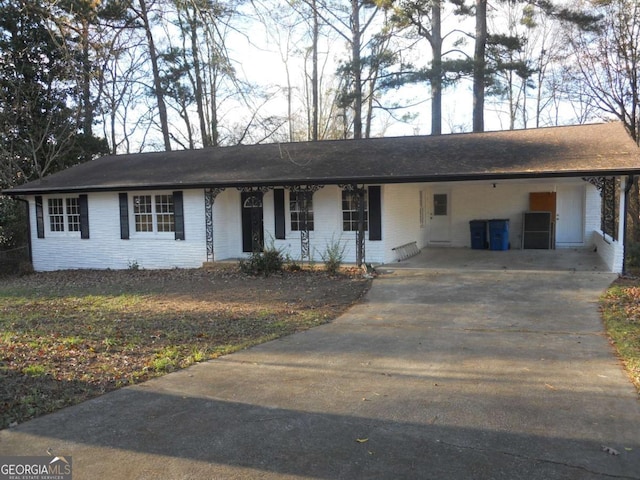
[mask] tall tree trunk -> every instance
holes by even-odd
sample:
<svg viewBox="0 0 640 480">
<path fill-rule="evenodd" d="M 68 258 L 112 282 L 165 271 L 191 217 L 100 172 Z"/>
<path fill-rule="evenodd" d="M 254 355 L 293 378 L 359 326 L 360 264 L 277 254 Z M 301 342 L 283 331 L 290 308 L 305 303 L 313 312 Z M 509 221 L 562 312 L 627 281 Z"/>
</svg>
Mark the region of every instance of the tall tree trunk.
<svg viewBox="0 0 640 480">
<path fill-rule="evenodd" d="M 487 0 L 476 0 L 476 15 L 474 59 L 473 84 L 473 132 L 484 132 L 484 107 L 485 73 L 486 67 L 485 54 L 487 38 Z"/>
<path fill-rule="evenodd" d="M 443 75 L 442 68 L 442 42 L 443 44 L 441 29 L 441 0 L 433 0 L 432 8 L 431 29 L 432 27 L 431 38 L 431 42 L 433 58 L 432 66 L 431 91 L 432 102 L 431 115 L 431 135 L 440 135 L 442 132 L 442 79 Z"/>
<path fill-rule="evenodd" d="M 319 101 L 318 54 L 319 30 L 319 23 L 316 2 L 316 0 L 312 0 L 313 30 L 312 61 L 312 133 L 311 138 L 313 141 L 317 141 L 319 137 Z"/>
<path fill-rule="evenodd" d="M 362 107 L 363 101 L 362 97 L 361 62 L 360 56 L 361 52 L 361 37 L 359 16 L 360 10 L 359 0 L 351 0 L 352 11 L 351 14 L 352 43 L 351 41 L 352 51 L 352 63 L 354 87 L 354 138 L 358 139 L 362 138 Z"/>
<path fill-rule="evenodd" d="M 93 124 L 94 120 L 93 103 L 91 97 L 91 82 L 92 66 L 89 53 L 90 49 L 89 34 L 89 21 L 83 17 L 82 22 L 81 38 L 82 46 L 82 107 L 83 123 L 82 127 L 83 131 L 83 136 L 87 139 L 93 138 Z M 87 161 L 91 159 L 91 152 L 87 151 L 84 160 Z"/>
<path fill-rule="evenodd" d="M 203 147 L 207 147 L 211 146 L 211 139 L 207 127 L 204 107 L 202 71 L 201 67 L 198 40 L 198 23 L 196 19 L 197 12 L 194 12 L 192 18 L 190 12 L 186 12 L 189 17 L 192 56 L 193 60 L 193 66 L 195 81 L 195 93 L 196 105 Z"/>
<path fill-rule="evenodd" d="M 155 94 L 157 102 L 161 128 L 165 149 L 167 151 L 171 151 L 171 144 L 168 126 L 168 118 L 166 106 L 164 99 L 163 89 L 161 83 L 158 61 L 158 57 L 149 20 L 148 11 L 144 0 L 139 0 L 140 12 L 139 14 L 144 26 L 148 44 L 150 61 L 151 61 Z"/>
</svg>

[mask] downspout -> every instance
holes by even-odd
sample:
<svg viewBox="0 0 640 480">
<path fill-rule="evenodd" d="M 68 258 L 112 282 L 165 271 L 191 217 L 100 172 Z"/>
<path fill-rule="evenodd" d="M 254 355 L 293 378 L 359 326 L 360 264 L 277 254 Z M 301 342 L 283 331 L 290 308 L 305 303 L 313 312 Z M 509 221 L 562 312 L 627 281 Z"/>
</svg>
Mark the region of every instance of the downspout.
<svg viewBox="0 0 640 480">
<path fill-rule="evenodd" d="M 29 203 L 26 199 L 16 196 L 15 199 L 25 204 L 26 214 L 27 228 L 28 246 L 28 253 L 29 261 L 33 266 L 32 249 L 31 225 L 30 222 L 30 212 Z"/>
<path fill-rule="evenodd" d="M 626 260 L 627 244 L 627 222 L 629 199 L 629 194 L 632 187 L 634 183 L 634 175 L 630 174 L 627 178 L 624 190 L 624 197 L 625 205 L 624 203 L 623 226 L 623 257 L 622 274 L 623 276 L 627 274 Z"/>
</svg>

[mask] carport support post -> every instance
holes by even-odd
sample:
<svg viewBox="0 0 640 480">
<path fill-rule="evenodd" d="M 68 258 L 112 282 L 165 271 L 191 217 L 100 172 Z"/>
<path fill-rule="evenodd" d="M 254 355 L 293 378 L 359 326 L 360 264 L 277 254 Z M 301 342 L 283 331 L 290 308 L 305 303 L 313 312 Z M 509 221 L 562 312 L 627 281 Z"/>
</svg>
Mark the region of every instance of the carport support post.
<svg viewBox="0 0 640 480">
<path fill-rule="evenodd" d="M 365 260 L 365 192 L 366 192 L 365 188 L 359 188 L 354 184 L 354 193 L 356 193 L 358 212 L 358 221 L 356 235 L 356 263 L 358 267 L 362 266 Z"/>
<path fill-rule="evenodd" d="M 634 175 L 631 174 L 626 177 L 624 188 L 624 196 L 621 196 L 624 203 L 622 210 L 623 212 L 622 219 L 622 245 L 623 249 L 622 262 L 622 274 L 627 275 L 627 263 L 628 229 L 629 203 L 630 192 L 634 184 L 635 180 Z"/>
</svg>

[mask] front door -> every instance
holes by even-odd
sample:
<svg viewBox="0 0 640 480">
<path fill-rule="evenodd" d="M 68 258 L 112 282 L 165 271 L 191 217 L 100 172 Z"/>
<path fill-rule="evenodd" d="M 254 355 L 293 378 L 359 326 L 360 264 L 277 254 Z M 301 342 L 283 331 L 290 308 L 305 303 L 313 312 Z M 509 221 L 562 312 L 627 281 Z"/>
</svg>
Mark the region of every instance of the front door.
<svg viewBox="0 0 640 480">
<path fill-rule="evenodd" d="M 254 192 L 242 192 L 241 196 L 242 206 L 242 230 L 243 252 L 260 252 L 263 250 L 264 242 L 263 217 L 263 193 L 256 191 Z"/>
<path fill-rule="evenodd" d="M 581 245 L 584 240 L 584 203 L 585 191 L 583 185 L 567 185 L 558 187 L 556 226 L 556 240 L 557 244 L 574 245 Z"/>
<path fill-rule="evenodd" d="M 432 191 L 430 197 L 431 203 L 429 213 L 430 224 L 429 227 L 429 244 L 445 244 L 450 243 L 451 239 L 450 214 L 451 210 L 450 199 L 450 193 L 447 191 Z"/>
</svg>

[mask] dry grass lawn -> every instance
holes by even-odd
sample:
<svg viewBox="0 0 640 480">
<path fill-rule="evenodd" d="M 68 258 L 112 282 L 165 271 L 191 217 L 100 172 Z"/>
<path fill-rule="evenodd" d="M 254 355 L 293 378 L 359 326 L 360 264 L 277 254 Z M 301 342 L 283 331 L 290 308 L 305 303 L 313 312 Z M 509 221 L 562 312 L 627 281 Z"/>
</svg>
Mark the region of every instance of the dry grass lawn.
<svg viewBox="0 0 640 480">
<path fill-rule="evenodd" d="M 41 273 L 20 277 L 0 279 L 0 428 L 4 428 L 126 385 L 133 384 L 202 361 L 331 321 L 360 299 L 369 286 L 369 281 L 348 273 L 332 277 L 321 271 L 286 272 L 266 277 L 253 277 L 242 274 L 235 265 L 211 270 L 129 271 L 76 271 Z"/>
</svg>

